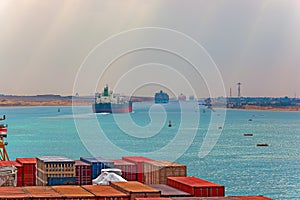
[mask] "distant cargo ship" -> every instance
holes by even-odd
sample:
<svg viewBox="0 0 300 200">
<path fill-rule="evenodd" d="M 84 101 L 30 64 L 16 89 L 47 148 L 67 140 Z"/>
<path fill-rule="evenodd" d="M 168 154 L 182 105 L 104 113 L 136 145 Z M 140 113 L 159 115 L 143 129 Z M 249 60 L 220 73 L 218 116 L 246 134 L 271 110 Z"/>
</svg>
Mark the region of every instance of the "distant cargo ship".
<svg viewBox="0 0 300 200">
<path fill-rule="evenodd" d="M 93 105 L 92 104 L 93 112 L 96 113 L 125 113 L 132 112 L 132 102 L 125 99 L 125 97 L 123 97 L 117 94 L 113 94 L 113 91 L 109 92 L 108 87 L 109 86 L 105 86 L 104 89 L 103 93 L 96 93 L 95 96 L 95 101 Z"/>
<path fill-rule="evenodd" d="M 186 101 L 186 96 L 185 95 L 181 93 L 178 97 L 178 101 Z"/>
<path fill-rule="evenodd" d="M 158 93 L 155 93 L 155 98 L 154 96 L 155 100 L 155 103 L 168 103 L 169 101 L 169 96 L 166 92 L 165 94 L 162 90 Z"/>
</svg>

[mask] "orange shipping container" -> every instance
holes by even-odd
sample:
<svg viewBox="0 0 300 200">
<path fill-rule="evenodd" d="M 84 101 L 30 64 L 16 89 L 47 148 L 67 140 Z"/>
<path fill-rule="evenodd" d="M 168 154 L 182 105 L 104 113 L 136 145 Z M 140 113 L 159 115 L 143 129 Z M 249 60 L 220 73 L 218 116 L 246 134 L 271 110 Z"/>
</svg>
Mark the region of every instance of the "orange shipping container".
<svg viewBox="0 0 300 200">
<path fill-rule="evenodd" d="M 186 176 L 186 166 L 182 164 L 177 163 L 168 161 L 145 161 L 144 164 L 144 183 L 147 184 L 166 184 L 167 180 L 167 177 L 173 177 Z"/>
<path fill-rule="evenodd" d="M 129 195 L 119 191 L 116 189 L 110 186 L 104 185 L 87 185 L 81 187 L 83 188 L 93 194 L 94 194 L 97 199 L 98 200 L 129 200 Z"/>
<path fill-rule="evenodd" d="M 28 187 L 24 187 L 24 191 L 28 193 L 28 194 L 31 198 L 32 199 L 37 199 L 41 200 L 46 199 L 54 199 L 59 200 L 63 199 L 62 195 L 61 195 L 52 188 L 49 186 L 26 186 Z"/>
<path fill-rule="evenodd" d="M 135 198 L 148 197 L 160 197 L 161 192 L 160 191 L 145 185 L 139 182 L 135 181 L 131 181 L 127 182 L 111 182 L 110 185 L 114 188 L 129 195 L 130 195 L 130 200 L 135 200 Z"/>
<path fill-rule="evenodd" d="M 1 200 L 12 199 L 23 199 L 25 200 L 30 199 L 30 196 L 20 187 L 0 187 L 0 198 Z"/>
<path fill-rule="evenodd" d="M 57 192 L 65 198 L 63 199 L 71 199 L 76 200 L 74 199 L 86 200 L 90 200 L 97 199 L 94 197 L 96 196 L 91 193 L 87 191 L 83 188 L 79 186 L 52 186 L 53 189 Z"/>
</svg>

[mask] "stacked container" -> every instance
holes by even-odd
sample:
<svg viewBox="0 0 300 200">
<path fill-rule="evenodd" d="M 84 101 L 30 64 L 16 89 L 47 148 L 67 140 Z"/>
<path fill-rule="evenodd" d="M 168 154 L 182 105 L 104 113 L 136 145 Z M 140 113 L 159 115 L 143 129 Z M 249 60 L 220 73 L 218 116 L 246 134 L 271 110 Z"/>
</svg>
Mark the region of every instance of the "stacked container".
<svg viewBox="0 0 300 200">
<path fill-rule="evenodd" d="M 194 196 L 199 197 L 214 197 L 225 196 L 225 190 L 224 186 L 217 184 L 201 179 L 191 176 L 189 177 L 168 177 L 167 182 L 168 185 L 189 193 Z"/>
<path fill-rule="evenodd" d="M 51 186 L 52 185 L 71 185 L 76 183 L 75 172 L 75 161 L 62 156 L 43 156 L 37 158 L 37 185 L 43 186 L 47 185 Z"/>
<path fill-rule="evenodd" d="M 0 166 L 6 167 L 11 166 L 13 166 L 17 168 L 17 186 L 21 186 L 23 185 L 22 176 L 23 172 L 23 168 L 21 164 L 15 161 L 0 161 Z M 6 185 L 9 186 L 11 185 Z"/>
<path fill-rule="evenodd" d="M 36 158 L 17 158 L 16 161 L 21 164 L 23 168 L 22 173 L 22 186 L 35 186 L 36 184 Z"/>
<path fill-rule="evenodd" d="M 123 160 L 110 160 L 114 163 L 114 167 L 122 170 L 122 177 L 127 180 L 130 181 L 137 181 L 137 165 L 131 162 L 130 162 Z"/>
<path fill-rule="evenodd" d="M 95 197 L 99 200 L 129 200 L 129 195 L 119 191 L 116 189 L 110 186 L 102 185 L 85 185 L 87 186 L 82 186 L 84 189 L 91 193 L 95 195 Z"/>
<path fill-rule="evenodd" d="M 162 198 L 158 197 L 156 198 L 136 198 L 136 200 L 173 200 L 170 198 L 166 198 L 160 197 Z"/>
<path fill-rule="evenodd" d="M 140 156 L 123 156 L 122 159 L 123 160 L 130 162 L 131 162 L 137 165 L 137 181 L 144 183 L 144 162 L 147 161 L 155 161 L 153 160 L 152 159 Z"/>
<path fill-rule="evenodd" d="M 161 191 L 161 197 L 170 197 L 168 198 L 175 197 L 189 197 L 193 196 L 191 194 L 177 189 L 167 185 L 163 184 L 150 184 L 149 186 L 160 191 Z"/>
<path fill-rule="evenodd" d="M 27 199 L 29 200 L 30 198 L 30 196 L 20 187 L 0 187 L 0 198 L 1 200 L 12 199 L 16 200 L 17 199 L 27 200 Z"/>
<path fill-rule="evenodd" d="M 161 192 L 160 191 L 145 185 L 139 182 L 135 181 L 131 181 L 127 182 L 110 182 L 110 185 L 114 188 L 129 195 L 129 199 L 131 200 L 135 200 L 136 198 L 147 197 L 160 197 Z"/>
<path fill-rule="evenodd" d="M 81 157 L 80 160 L 91 165 L 92 167 L 92 179 L 94 179 L 98 177 L 101 173 L 101 170 L 104 169 L 110 168 L 114 168 L 114 163 L 108 160 L 101 157 L 97 157 L 85 158 Z"/>
<path fill-rule="evenodd" d="M 23 188 L 26 193 L 32 198 L 29 199 L 36 200 L 34 199 L 41 200 L 46 200 L 51 199 L 60 200 L 64 199 L 62 195 L 61 195 L 57 192 L 51 187 L 47 186 L 28 186 Z"/>
<path fill-rule="evenodd" d="M 168 161 L 145 161 L 144 164 L 144 183 L 147 184 L 166 184 L 167 180 L 167 177 L 175 177 L 186 176 L 186 166 L 182 164 L 177 163 Z"/>
<path fill-rule="evenodd" d="M 63 199 L 69 199 L 76 200 L 74 199 L 87 200 L 92 200 L 96 199 L 94 195 L 87 191 L 83 188 L 79 186 L 52 186 L 53 189 L 57 192 L 65 198 Z"/>
<path fill-rule="evenodd" d="M 76 185 L 91 185 L 92 183 L 92 167 L 91 165 L 86 163 L 79 160 L 76 160 L 75 163 L 76 181 Z"/>
</svg>

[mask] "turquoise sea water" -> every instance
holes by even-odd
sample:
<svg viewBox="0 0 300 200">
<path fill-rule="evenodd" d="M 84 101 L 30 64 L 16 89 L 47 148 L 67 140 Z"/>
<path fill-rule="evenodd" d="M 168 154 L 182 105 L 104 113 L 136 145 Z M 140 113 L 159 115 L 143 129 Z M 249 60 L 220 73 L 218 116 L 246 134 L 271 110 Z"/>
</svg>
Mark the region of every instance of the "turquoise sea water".
<svg viewBox="0 0 300 200">
<path fill-rule="evenodd" d="M 176 144 L 178 148 L 155 154 L 155 159 L 164 159 L 174 154 L 183 146 L 187 144 L 187 149 L 181 150 L 180 155 L 177 161 L 186 164 L 188 168 L 188 174 L 224 185 L 226 189 L 226 195 L 263 195 L 278 199 L 300 199 L 300 112 L 290 112 L 227 110 L 224 126 L 220 127 L 222 132 L 211 152 L 204 158 L 199 158 L 199 149 L 204 140 L 211 118 L 212 113 L 209 109 L 204 112 L 195 108 L 194 104 L 189 105 L 183 116 L 181 109 L 173 106 L 167 108 L 166 113 L 160 106 L 154 106 L 150 103 L 134 103 L 134 111 L 130 116 L 133 123 L 128 123 L 127 115 L 95 114 L 91 113 L 90 107 L 76 107 L 76 115 L 72 114 L 72 107 L 60 107 L 60 113 L 57 107 L 24 107 L 0 108 L 0 114 L 6 114 L 7 118 L 6 122 L 9 126 L 8 137 L 8 150 L 11 160 L 20 157 L 34 157 L 42 155 L 63 155 L 73 159 L 80 159 L 78 157 L 95 155 L 95 151 L 85 147 L 81 139 L 85 137 L 85 143 L 97 147 L 96 152 L 98 156 L 106 156 L 109 151 L 109 158 L 120 158 L 119 154 L 107 148 L 106 143 L 119 148 L 128 155 L 146 155 L 145 153 L 154 152 L 162 149 L 167 145 L 174 142 L 178 133 L 188 136 Z M 95 119 L 105 134 L 106 138 L 100 141 L 95 135 L 99 134 L 94 125 Z M 195 126 L 191 125 L 196 115 L 200 117 L 200 122 Z M 131 135 L 127 132 L 133 125 L 137 135 Z M 256 143 L 268 143 L 269 147 L 257 147 Z M 243 133 L 253 133 L 253 137 L 244 137 Z M 168 120 L 172 121 L 172 128 L 167 127 Z M 189 138 L 193 133 L 197 134 L 193 138 Z M 180 127 L 184 119 L 185 125 Z M 74 118 L 77 124 L 77 130 L 75 125 Z M 215 113 L 221 112 L 217 109 Z"/>
</svg>

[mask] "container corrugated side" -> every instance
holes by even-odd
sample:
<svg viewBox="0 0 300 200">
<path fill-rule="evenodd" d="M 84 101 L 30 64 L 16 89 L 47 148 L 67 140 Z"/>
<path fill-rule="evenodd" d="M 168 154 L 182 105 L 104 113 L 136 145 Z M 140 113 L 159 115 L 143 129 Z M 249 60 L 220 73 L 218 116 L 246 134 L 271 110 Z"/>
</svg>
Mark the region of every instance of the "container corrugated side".
<svg viewBox="0 0 300 200">
<path fill-rule="evenodd" d="M 122 177 L 127 180 L 130 181 L 137 181 L 137 165 L 134 163 L 123 160 L 112 160 L 110 161 L 114 162 L 114 167 L 122 170 Z"/>
<path fill-rule="evenodd" d="M 36 158 L 18 158 L 15 160 L 23 166 L 23 171 L 22 176 L 23 186 L 35 186 L 36 184 Z"/>
<path fill-rule="evenodd" d="M 86 200 L 90 199 L 91 200 L 96 199 L 94 195 L 83 188 L 79 186 L 52 186 L 52 188 L 66 199 L 77 199 Z"/>
<path fill-rule="evenodd" d="M 76 185 L 91 185 L 92 183 L 92 166 L 89 164 L 79 160 L 76 160 L 75 163 L 75 167 L 76 181 Z"/>
<path fill-rule="evenodd" d="M 155 161 L 152 159 L 141 156 L 123 156 L 122 159 L 123 160 L 131 162 L 136 164 L 137 166 L 137 181 L 144 183 L 144 162 L 147 161 Z"/>
<path fill-rule="evenodd" d="M 63 199 L 62 195 L 61 195 L 52 188 L 53 187 L 47 186 L 25 186 L 27 187 L 23 187 L 24 191 L 28 192 L 27 193 L 31 198 L 32 199 L 56 199 L 58 200 Z"/>
<path fill-rule="evenodd" d="M 96 196 L 98 200 L 105 200 L 109 199 L 120 200 L 129 200 L 129 195 L 114 188 L 110 186 L 104 185 L 87 185 L 81 187 L 83 188 Z"/>
<path fill-rule="evenodd" d="M 167 184 L 178 189 L 189 193 L 197 197 L 210 197 L 225 196 L 225 187 L 205 180 L 194 177 L 190 176 L 192 177 L 168 177 L 167 180 Z"/>
<path fill-rule="evenodd" d="M 75 185 L 76 183 L 76 178 L 74 177 L 49 177 L 47 180 L 47 184 L 48 186 L 63 185 Z"/>
<path fill-rule="evenodd" d="M 25 191 L 20 187 L 0 187 L 0 199 L 4 200 L 7 199 L 22 199 L 27 200 L 25 199 L 30 199 L 30 195 L 28 195 L 26 191 Z"/>
<path fill-rule="evenodd" d="M 98 178 L 97 177 L 101 174 L 101 170 L 104 169 L 110 168 L 114 168 L 114 163 L 108 160 L 101 157 L 93 157 L 85 158 L 81 157 L 80 160 L 87 163 L 92 165 L 92 179 Z"/>
</svg>

